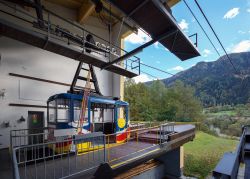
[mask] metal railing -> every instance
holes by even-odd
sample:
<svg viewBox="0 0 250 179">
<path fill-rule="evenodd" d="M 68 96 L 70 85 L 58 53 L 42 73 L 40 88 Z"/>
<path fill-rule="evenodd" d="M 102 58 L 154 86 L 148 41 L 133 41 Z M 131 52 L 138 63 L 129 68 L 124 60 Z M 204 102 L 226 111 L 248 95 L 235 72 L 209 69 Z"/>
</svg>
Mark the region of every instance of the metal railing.
<svg viewBox="0 0 250 179">
<path fill-rule="evenodd" d="M 106 135 L 107 156 L 107 160 L 108 162 L 112 162 L 116 160 L 119 160 L 123 158 L 128 157 L 137 153 L 140 153 L 144 151 L 148 150 L 156 145 L 160 145 L 165 143 L 168 142 L 168 136 L 174 133 L 174 123 L 164 123 L 164 124 L 148 127 L 147 126 L 138 124 L 138 128 L 137 128 L 123 132 L 123 135 L 127 136 L 126 137 L 126 139 L 121 143 L 115 143 L 115 138 L 118 134 L 110 134 Z"/>
<path fill-rule="evenodd" d="M 36 129 L 25 129 L 11 130 L 10 133 L 10 148 L 16 147 L 18 146 L 29 145 L 29 144 L 31 145 L 39 143 L 44 143 L 47 141 L 48 135 L 50 131 L 48 131 L 53 129 L 47 128 L 38 128 Z"/>
<path fill-rule="evenodd" d="M 65 178 L 75 176 L 96 168 L 102 163 L 106 163 L 105 142 L 105 136 L 101 133 L 90 133 L 92 134 L 78 135 L 73 138 L 69 138 L 66 136 L 60 140 L 44 143 L 39 144 L 27 145 L 12 148 L 12 157 L 14 174 L 14 178 L 18 179 L 21 178 Z"/>
<path fill-rule="evenodd" d="M 160 144 L 163 144 L 168 141 L 169 134 L 170 135 L 174 133 L 174 127 L 175 123 L 173 122 L 169 122 L 171 123 L 165 123 L 160 125 L 159 134 L 160 132 Z"/>
<path fill-rule="evenodd" d="M 43 15 L 44 20 L 39 19 L 29 12 L 22 9 L 17 6 L 13 6 L 2 0 L 0 0 L 0 4 L 4 8 L 0 8 L 0 12 L 7 16 L 15 19 L 15 23 L 17 21 L 36 32 L 42 34 L 47 35 L 47 39 L 53 39 L 59 41 L 84 52 L 89 51 L 94 52 L 90 54 L 99 56 L 100 55 L 109 62 L 119 57 L 128 53 L 128 52 L 117 45 L 85 29 L 84 27 L 77 23 L 64 18 L 49 10 L 43 7 L 44 14 Z M 134 72 L 140 74 L 140 60 L 141 59 L 134 55 L 122 62 L 116 63 L 123 68 Z M 92 42 L 86 39 L 87 35 L 92 35 L 96 42 Z M 38 26 L 42 22 L 43 27 Z"/>
<path fill-rule="evenodd" d="M 105 135 L 100 132 L 81 135 L 70 135 L 58 137 L 48 141 L 48 136 L 52 129 L 48 128 L 28 130 L 30 129 L 11 130 L 10 134 L 12 159 L 15 178 L 63 178 L 81 174 L 87 171 L 98 167 L 102 163 L 107 162 L 111 164 L 118 160 L 122 160 L 127 157 L 133 157 L 149 150 L 159 145 L 160 147 L 164 144 L 168 142 L 168 136 L 174 133 L 174 123 L 163 123 L 159 125 L 148 127 L 144 125 L 137 125 L 137 128 L 123 132 Z M 119 143 L 117 143 L 116 137 L 121 134 L 125 135 L 125 139 Z M 44 140 L 39 140 L 42 136 Z M 40 132 L 36 134 L 33 132 Z"/>
<path fill-rule="evenodd" d="M 239 143 L 235 151 L 236 152 L 230 153 L 226 152 L 219 162 L 216 167 L 213 171 L 213 177 L 214 179 L 227 178 L 237 178 L 238 172 L 239 167 L 241 162 L 244 162 L 244 146 L 246 141 L 246 135 L 249 131 L 250 126 L 248 125 L 242 127 L 242 135 L 241 135 Z M 227 154 L 232 155 L 234 156 L 228 159 Z"/>
<path fill-rule="evenodd" d="M 144 125 L 145 129 L 147 127 L 149 127 L 159 126 L 165 124 L 171 125 L 169 124 L 179 124 L 179 122 L 173 122 L 165 120 L 163 121 L 131 121 L 130 123 L 135 126 L 138 125 Z M 186 124 L 188 123 L 183 123 Z"/>
</svg>

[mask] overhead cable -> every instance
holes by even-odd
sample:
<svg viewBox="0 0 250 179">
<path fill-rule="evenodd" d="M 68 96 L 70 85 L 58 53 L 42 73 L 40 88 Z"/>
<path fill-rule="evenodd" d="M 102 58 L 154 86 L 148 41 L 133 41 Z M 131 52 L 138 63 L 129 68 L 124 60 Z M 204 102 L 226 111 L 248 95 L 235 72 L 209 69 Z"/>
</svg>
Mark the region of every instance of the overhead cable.
<svg viewBox="0 0 250 179">
<path fill-rule="evenodd" d="M 236 68 L 228 54 L 223 45 L 217 34 L 211 24 L 203 10 L 199 4 L 197 0 L 194 0 L 197 6 L 205 19 L 209 26 L 213 32 L 220 45 L 225 53 L 227 57 L 227 58 L 235 71 L 237 73 L 241 76 L 242 76 L 241 74 Z"/>
<path fill-rule="evenodd" d="M 220 58 L 220 53 L 219 52 L 212 41 L 203 27 L 194 13 L 190 7 L 187 3 L 186 0 L 183 0 L 185 4 L 195 19 L 202 30 L 203 32 L 206 36 L 209 41 Z"/>
</svg>

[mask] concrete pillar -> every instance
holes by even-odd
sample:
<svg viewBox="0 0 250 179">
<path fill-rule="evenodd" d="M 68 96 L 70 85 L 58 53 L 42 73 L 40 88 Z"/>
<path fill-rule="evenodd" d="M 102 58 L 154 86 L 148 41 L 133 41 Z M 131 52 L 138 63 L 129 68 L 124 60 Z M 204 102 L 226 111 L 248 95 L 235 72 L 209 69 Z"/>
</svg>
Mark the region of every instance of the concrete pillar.
<svg viewBox="0 0 250 179">
<path fill-rule="evenodd" d="M 182 145 L 180 148 L 180 167 L 182 171 L 183 174 L 184 162 L 184 148 Z"/>
<path fill-rule="evenodd" d="M 162 155 L 158 158 L 156 159 L 159 161 L 164 164 L 164 169 L 165 173 L 164 173 L 167 178 L 173 179 L 180 178 L 182 174 L 180 164 L 181 164 L 180 155 L 180 151 L 181 151 L 180 147 L 178 148 L 173 150 Z"/>
</svg>

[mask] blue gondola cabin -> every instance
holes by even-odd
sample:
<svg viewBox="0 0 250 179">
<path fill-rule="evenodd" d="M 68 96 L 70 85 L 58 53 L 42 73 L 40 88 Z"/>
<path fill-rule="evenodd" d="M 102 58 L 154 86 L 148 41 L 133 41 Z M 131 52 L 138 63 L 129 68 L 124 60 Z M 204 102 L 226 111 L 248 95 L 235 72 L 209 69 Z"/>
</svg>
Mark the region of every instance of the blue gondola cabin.
<svg viewBox="0 0 250 179">
<path fill-rule="evenodd" d="M 99 96 L 91 94 L 88 98 L 87 102 L 87 106 L 84 119 L 81 127 L 82 135 L 89 133 L 96 132 L 102 132 L 105 134 L 113 134 L 109 142 L 117 143 L 121 143 L 125 141 L 129 135 L 129 105 L 128 103 L 114 98 L 108 97 Z M 50 97 L 47 102 L 47 118 L 48 126 L 50 129 L 48 140 L 54 140 L 63 136 L 73 136 L 79 134 L 77 132 L 80 116 L 82 106 L 83 95 L 80 94 L 63 93 L 57 94 Z M 64 146 L 64 150 L 69 150 L 70 144 L 66 143 Z"/>
</svg>

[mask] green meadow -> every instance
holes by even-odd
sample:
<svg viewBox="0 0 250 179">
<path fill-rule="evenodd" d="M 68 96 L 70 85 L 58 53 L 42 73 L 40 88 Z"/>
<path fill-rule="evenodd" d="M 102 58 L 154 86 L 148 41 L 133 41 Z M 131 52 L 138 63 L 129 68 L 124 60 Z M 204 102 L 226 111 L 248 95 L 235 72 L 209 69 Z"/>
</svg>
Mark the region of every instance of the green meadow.
<svg viewBox="0 0 250 179">
<path fill-rule="evenodd" d="M 199 131 L 198 131 L 194 140 L 194 141 L 188 143 L 184 145 L 185 162 L 184 169 L 184 175 L 187 176 L 191 176 L 195 177 L 200 178 L 202 179 L 211 174 L 212 170 L 214 169 L 218 162 L 225 152 L 234 151 L 236 148 L 238 142 L 239 141 L 235 140 L 226 139 L 210 135 L 206 133 Z"/>
</svg>

